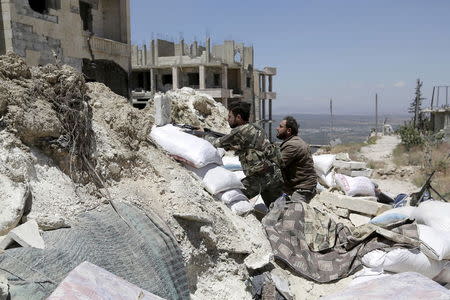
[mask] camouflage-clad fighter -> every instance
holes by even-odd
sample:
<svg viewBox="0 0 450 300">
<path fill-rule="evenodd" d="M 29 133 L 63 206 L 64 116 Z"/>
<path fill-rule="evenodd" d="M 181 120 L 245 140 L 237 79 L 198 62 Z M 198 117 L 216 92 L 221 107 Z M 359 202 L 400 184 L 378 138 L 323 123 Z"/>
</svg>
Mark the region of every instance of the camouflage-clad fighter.
<svg viewBox="0 0 450 300">
<path fill-rule="evenodd" d="M 282 177 L 280 169 L 281 160 L 281 156 L 279 151 L 275 145 L 271 144 L 262 128 L 254 124 L 249 124 L 250 108 L 250 104 L 242 102 L 238 102 L 230 107 L 228 117 L 229 124 L 232 129 L 231 133 L 219 138 L 205 137 L 216 147 L 224 148 L 226 150 L 234 150 L 239 157 L 244 173 L 246 176 L 242 181 L 245 188 L 244 193 L 248 198 L 252 198 L 260 193 L 267 207 L 273 202 L 282 194 Z"/>
</svg>

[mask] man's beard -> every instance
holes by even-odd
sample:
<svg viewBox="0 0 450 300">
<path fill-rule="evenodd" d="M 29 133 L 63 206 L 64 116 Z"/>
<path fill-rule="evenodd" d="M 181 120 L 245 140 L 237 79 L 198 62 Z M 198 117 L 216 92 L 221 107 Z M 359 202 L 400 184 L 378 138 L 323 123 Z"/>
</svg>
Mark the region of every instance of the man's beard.
<svg viewBox="0 0 450 300">
<path fill-rule="evenodd" d="M 286 139 L 287 135 L 285 134 L 279 133 L 281 134 L 277 133 L 276 137 L 281 140 L 282 140 Z"/>
<path fill-rule="evenodd" d="M 238 126 L 235 122 L 233 123 L 229 123 L 230 128 L 236 128 Z"/>
</svg>

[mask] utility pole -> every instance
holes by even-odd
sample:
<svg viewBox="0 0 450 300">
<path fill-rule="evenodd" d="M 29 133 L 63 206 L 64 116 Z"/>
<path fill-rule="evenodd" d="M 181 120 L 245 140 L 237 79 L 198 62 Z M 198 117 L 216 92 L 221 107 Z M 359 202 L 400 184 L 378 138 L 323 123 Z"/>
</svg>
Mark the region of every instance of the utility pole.
<svg viewBox="0 0 450 300">
<path fill-rule="evenodd" d="M 378 135 L 378 97 L 376 92 L 375 101 L 375 131 L 377 137 Z"/>
<path fill-rule="evenodd" d="M 330 98 L 330 144 L 333 139 L 333 111 L 332 102 L 332 98 Z"/>
</svg>

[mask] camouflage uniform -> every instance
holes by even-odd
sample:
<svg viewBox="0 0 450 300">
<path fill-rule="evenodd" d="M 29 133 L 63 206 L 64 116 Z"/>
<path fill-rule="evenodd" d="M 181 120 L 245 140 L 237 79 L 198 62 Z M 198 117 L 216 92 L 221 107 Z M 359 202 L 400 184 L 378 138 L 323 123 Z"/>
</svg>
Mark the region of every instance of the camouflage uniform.
<svg viewBox="0 0 450 300">
<path fill-rule="evenodd" d="M 220 147 L 226 150 L 234 150 L 239 157 L 244 173 L 246 176 L 242 181 L 245 188 L 244 193 L 248 198 L 252 198 L 260 193 L 267 207 L 282 194 L 282 187 L 283 181 L 280 169 L 281 159 L 281 155 L 279 149 L 274 145 L 269 142 L 263 129 L 254 124 L 244 124 L 233 129 L 230 134 L 219 138 L 205 137 L 216 147 Z"/>
</svg>

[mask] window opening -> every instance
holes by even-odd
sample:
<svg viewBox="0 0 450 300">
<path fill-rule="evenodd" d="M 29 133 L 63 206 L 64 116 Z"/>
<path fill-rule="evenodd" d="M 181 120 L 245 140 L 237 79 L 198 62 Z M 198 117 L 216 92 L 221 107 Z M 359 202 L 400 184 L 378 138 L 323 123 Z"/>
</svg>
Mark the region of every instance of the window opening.
<svg viewBox="0 0 450 300">
<path fill-rule="evenodd" d="M 162 75 L 162 85 L 171 84 L 173 83 L 172 76 L 171 74 L 165 74 L 167 75 Z"/>
<path fill-rule="evenodd" d="M 39 13 L 44 14 L 48 13 L 48 4 L 46 0 L 30 0 L 28 1 L 31 8 L 33 10 Z"/>
<path fill-rule="evenodd" d="M 214 81 L 213 81 L 214 83 L 214 87 L 219 87 L 220 85 L 220 74 L 214 74 Z"/>
<path fill-rule="evenodd" d="M 195 88 L 199 86 L 199 73 L 188 73 L 188 85 Z"/>
<path fill-rule="evenodd" d="M 92 8 L 90 4 L 85 2 L 80 1 L 79 4 L 80 15 L 82 22 L 83 26 L 83 30 L 93 32 L 92 19 L 93 21 L 92 14 Z"/>
</svg>

